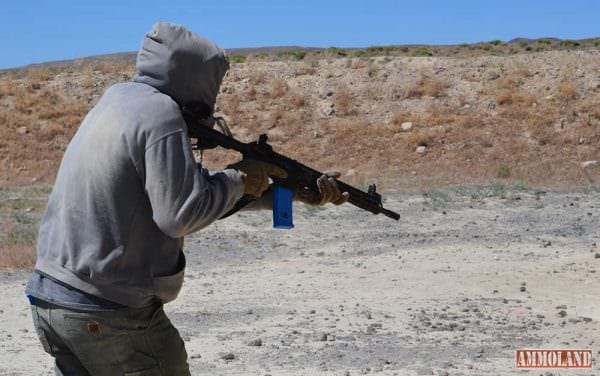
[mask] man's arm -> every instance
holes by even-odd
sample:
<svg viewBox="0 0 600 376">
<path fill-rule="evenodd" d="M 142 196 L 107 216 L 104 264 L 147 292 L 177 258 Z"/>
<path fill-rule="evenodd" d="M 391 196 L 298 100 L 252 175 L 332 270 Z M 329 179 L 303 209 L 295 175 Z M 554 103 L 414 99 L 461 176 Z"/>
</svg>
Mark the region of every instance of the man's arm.
<svg viewBox="0 0 600 376">
<path fill-rule="evenodd" d="M 159 139 L 146 147 L 145 156 L 145 186 L 153 211 L 153 218 L 158 227 L 166 234 L 174 238 L 178 238 L 199 230 L 216 220 L 232 208 L 244 193 L 245 184 L 241 173 L 233 169 L 210 173 L 205 169 L 199 169 L 192 152 L 190 142 L 183 128 L 180 132 L 174 132 Z"/>
</svg>

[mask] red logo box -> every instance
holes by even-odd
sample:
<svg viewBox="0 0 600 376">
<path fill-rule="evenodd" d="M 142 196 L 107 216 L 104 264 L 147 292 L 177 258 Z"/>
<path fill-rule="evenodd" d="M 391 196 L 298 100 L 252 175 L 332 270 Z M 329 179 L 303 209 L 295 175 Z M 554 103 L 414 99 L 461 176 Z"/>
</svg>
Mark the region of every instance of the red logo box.
<svg viewBox="0 0 600 376">
<path fill-rule="evenodd" d="M 592 350 L 569 350 L 565 349 L 559 350 L 554 349 L 542 350 L 541 349 L 533 350 L 524 349 L 516 351 L 516 368 L 592 368 Z"/>
</svg>

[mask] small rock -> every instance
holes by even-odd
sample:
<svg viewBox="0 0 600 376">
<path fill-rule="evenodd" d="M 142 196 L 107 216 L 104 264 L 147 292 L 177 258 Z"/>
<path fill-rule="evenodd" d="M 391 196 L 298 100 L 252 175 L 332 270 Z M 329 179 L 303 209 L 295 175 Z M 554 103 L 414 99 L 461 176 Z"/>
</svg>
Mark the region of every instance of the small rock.
<svg viewBox="0 0 600 376">
<path fill-rule="evenodd" d="M 567 309 L 567 306 L 565 305 L 559 305 L 554 308 L 556 309 Z"/>
<path fill-rule="evenodd" d="M 600 259 L 600 253 L 595 253 L 594 258 L 599 259 Z"/>
<path fill-rule="evenodd" d="M 411 122 L 403 122 L 401 125 L 401 129 L 404 131 L 408 131 L 412 129 L 413 125 L 413 123 Z"/>
<path fill-rule="evenodd" d="M 23 126 L 22 127 L 18 127 L 16 130 L 17 133 L 23 135 L 27 133 L 28 133 L 28 131 L 27 127 Z"/>
<path fill-rule="evenodd" d="M 222 360 L 229 361 L 233 360 L 235 359 L 235 355 L 232 353 L 226 353 L 220 356 Z"/>
<path fill-rule="evenodd" d="M 425 146 L 421 146 L 417 147 L 415 151 L 420 154 L 424 154 L 427 150 L 427 147 Z"/>
<path fill-rule="evenodd" d="M 354 169 L 349 169 L 346 173 L 345 175 L 349 177 L 355 176 L 356 174 L 356 170 Z"/>
<path fill-rule="evenodd" d="M 252 346 L 259 347 L 263 345 L 263 343 L 261 339 L 259 338 L 252 340 L 248 343 L 248 346 Z"/>
<path fill-rule="evenodd" d="M 557 314 L 559 317 L 563 317 L 567 316 L 567 312 L 564 310 L 562 310 L 557 313 Z"/>
<path fill-rule="evenodd" d="M 588 160 L 590 161 L 585 161 L 581 163 L 581 167 L 584 168 L 589 168 L 596 167 L 600 165 L 600 161 L 596 160 Z"/>
<path fill-rule="evenodd" d="M 526 286 L 520 286 L 520 291 L 522 292 L 526 292 L 527 288 L 526 290 Z"/>
</svg>

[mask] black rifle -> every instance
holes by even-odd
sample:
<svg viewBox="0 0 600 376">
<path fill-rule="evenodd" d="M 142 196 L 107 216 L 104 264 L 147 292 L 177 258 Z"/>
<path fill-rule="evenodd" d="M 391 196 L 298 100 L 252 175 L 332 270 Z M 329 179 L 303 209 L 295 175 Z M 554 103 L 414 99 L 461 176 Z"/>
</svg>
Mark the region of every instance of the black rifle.
<svg viewBox="0 0 600 376">
<path fill-rule="evenodd" d="M 242 154 L 244 158 L 258 160 L 278 166 L 287 172 L 288 177 L 284 179 L 274 178 L 273 184 L 295 191 L 302 190 L 308 190 L 316 197 L 320 196 L 316 180 L 324 174 L 297 161 L 275 152 L 272 147 L 267 141 L 267 135 L 262 134 L 256 142 L 243 143 L 214 129 L 201 125 L 189 117 L 185 116 L 190 138 L 198 140 L 196 144 L 192 144 L 193 148 L 201 148 L 198 143 L 201 143 L 209 147 L 220 146 L 226 149 L 234 150 Z M 381 195 L 377 193 L 375 184 L 369 185 L 368 193 L 336 179 L 338 185 L 341 192 L 348 192 L 349 196 L 348 202 L 362 209 L 375 214 L 381 214 L 399 221 L 400 215 L 383 207 Z M 246 194 L 226 216 L 234 213 L 256 199 Z"/>
</svg>

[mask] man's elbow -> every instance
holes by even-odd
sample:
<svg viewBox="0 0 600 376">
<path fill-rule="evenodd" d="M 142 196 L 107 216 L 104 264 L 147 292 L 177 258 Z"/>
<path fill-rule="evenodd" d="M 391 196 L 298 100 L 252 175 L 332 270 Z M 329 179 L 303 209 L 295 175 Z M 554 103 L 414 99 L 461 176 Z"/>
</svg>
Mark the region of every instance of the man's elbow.
<svg viewBox="0 0 600 376">
<path fill-rule="evenodd" d="M 186 234 L 186 228 L 187 226 L 174 216 L 154 216 L 154 221 L 161 232 L 170 237 L 175 239 L 184 237 Z"/>
</svg>

